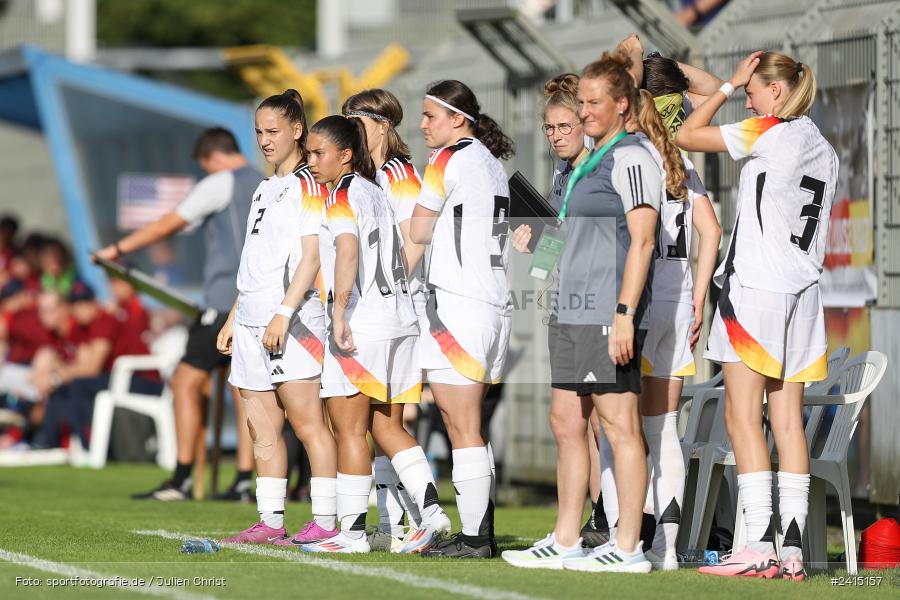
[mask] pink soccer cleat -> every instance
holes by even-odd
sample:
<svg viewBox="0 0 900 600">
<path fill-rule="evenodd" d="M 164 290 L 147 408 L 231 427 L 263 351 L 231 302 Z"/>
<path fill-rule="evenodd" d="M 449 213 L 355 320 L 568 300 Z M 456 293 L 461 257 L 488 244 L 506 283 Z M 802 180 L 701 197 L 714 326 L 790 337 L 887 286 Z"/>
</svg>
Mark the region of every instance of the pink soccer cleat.
<svg viewBox="0 0 900 600">
<path fill-rule="evenodd" d="M 276 545 L 294 547 L 298 547 L 304 544 L 313 543 L 335 536 L 339 533 L 338 529 L 326 530 L 320 526 L 313 519 L 305 524 L 302 530 L 291 537 L 286 537 L 273 543 Z"/>
<path fill-rule="evenodd" d="M 789 556 L 781 561 L 781 577 L 786 580 L 801 581 L 805 580 L 807 575 L 801 557 Z"/>
<path fill-rule="evenodd" d="M 774 550 L 766 552 L 758 552 L 747 547 L 742 550 L 727 557 L 721 562 L 717 564 L 704 566 L 699 568 L 700 573 L 722 576 L 743 577 L 751 577 L 771 579 L 780 574 L 780 565 Z"/>
<path fill-rule="evenodd" d="M 275 542 L 284 538 L 286 534 L 284 527 L 277 529 L 267 526 L 264 522 L 259 522 L 249 528 L 242 531 L 235 536 L 223 539 L 221 543 L 238 543 L 261 544 L 274 544 Z"/>
</svg>

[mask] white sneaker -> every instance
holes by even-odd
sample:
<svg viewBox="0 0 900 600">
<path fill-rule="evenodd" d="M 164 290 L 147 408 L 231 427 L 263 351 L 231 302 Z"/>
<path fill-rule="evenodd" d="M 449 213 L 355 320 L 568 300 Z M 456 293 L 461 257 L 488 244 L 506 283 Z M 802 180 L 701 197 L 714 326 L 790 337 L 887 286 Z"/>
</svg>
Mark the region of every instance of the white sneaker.
<svg viewBox="0 0 900 600">
<path fill-rule="evenodd" d="M 372 551 L 381 551 L 395 553 L 399 553 L 403 546 L 405 538 L 395 536 L 390 533 L 377 530 L 368 536 L 368 542 Z"/>
<path fill-rule="evenodd" d="M 358 538 L 352 538 L 341 532 L 334 536 L 323 540 L 300 546 L 300 550 L 307 552 L 320 553 L 366 553 L 370 552 L 371 548 L 365 535 Z"/>
<path fill-rule="evenodd" d="M 440 540 L 443 535 L 451 530 L 452 524 L 446 514 L 441 510 L 435 514 L 422 520 L 418 529 L 412 530 L 404 537 L 404 544 L 399 553 L 407 553 L 416 554 L 424 552 Z"/>
<path fill-rule="evenodd" d="M 596 548 L 583 557 L 563 560 L 563 569 L 591 572 L 648 573 L 653 569 L 651 563 L 646 559 L 642 551 L 642 545 L 639 541 L 636 553 L 626 555 L 614 544 L 609 544 Z"/>
<path fill-rule="evenodd" d="M 657 554 L 651 549 L 644 553 L 647 560 L 651 563 L 654 570 L 669 571 L 677 570 L 680 568 L 675 548 L 667 548 L 663 555 Z"/>
<path fill-rule="evenodd" d="M 504 560 L 512 566 L 524 568 L 532 568 L 563 569 L 563 560 L 575 559 L 583 557 L 585 553 L 581 547 L 582 540 L 579 538 L 575 547 L 568 549 L 564 549 L 556 543 L 554 534 L 550 533 L 544 538 L 536 542 L 529 548 L 525 550 L 506 550 L 501 555 Z"/>
</svg>

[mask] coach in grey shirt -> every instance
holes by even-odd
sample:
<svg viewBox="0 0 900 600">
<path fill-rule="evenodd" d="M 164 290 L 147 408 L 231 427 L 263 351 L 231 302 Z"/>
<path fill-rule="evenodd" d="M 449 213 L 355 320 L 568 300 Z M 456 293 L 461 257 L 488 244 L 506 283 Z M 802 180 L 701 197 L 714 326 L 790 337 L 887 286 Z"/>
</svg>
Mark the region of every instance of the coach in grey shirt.
<svg viewBox="0 0 900 600">
<path fill-rule="evenodd" d="M 236 278 L 252 194 L 264 176 L 240 154 L 235 138 L 226 129 L 214 128 L 205 131 L 197 140 L 193 157 L 209 175 L 196 184 L 188 196 L 173 211 L 98 252 L 100 257 L 112 260 L 171 236 L 190 225 L 199 225 L 205 244 L 205 259 L 203 271 L 203 296 L 205 312 L 191 325 L 185 353 L 171 379 L 175 408 L 178 462 L 173 478 L 152 491 L 133 496 L 140 499 L 181 500 L 189 498 L 192 491 L 191 475 L 197 438 L 203 427 L 201 401 L 213 368 L 229 364 L 229 358 L 216 351 L 216 338 L 237 295 Z M 241 499 L 249 497 L 250 475 L 253 465 L 251 445 L 238 393 L 233 389 L 239 436 L 238 453 L 238 479 L 222 499 Z"/>
</svg>

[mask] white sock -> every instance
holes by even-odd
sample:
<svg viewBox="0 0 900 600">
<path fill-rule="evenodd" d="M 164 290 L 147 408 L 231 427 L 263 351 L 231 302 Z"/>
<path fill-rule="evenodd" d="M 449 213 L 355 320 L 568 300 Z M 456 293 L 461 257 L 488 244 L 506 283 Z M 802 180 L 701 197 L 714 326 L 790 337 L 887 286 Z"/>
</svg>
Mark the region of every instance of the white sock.
<svg viewBox="0 0 900 600">
<path fill-rule="evenodd" d="M 432 471 L 422 448 L 417 445 L 396 453 L 390 462 L 404 489 L 416 506 L 419 524 L 424 519 L 428 519 L 439 512 L 443 512 L 438 502 L 437 493 Z"/>
<path fill-rule="evenodd" d="M 778 471 L 779 508 L 782 532 L 784 536 L 781 555 L 782 559 L 792 555 L 798 557 L 802 556 L 802 537 L 807 519 L 810 478 L 809 474 L 798 474 Z"/>
<path fill-rule="evenodd" d="M 490 503 L 488 512 L 489 524 L 489 533 L 493 538 L 494 534 L 494 513 L 496 505 L 496 491 L 497 487 L 496 480 L 496 469 L 493 451 L 491 443 L 489 441 L 486 445 L 491 474 Z"/>
<path fill-rule="evenodd" d="M 392 535 L 402 537 L 404 532 L 405 516 L 405 511 L 401 501 L 398 485 L 400 481 L 390 461 L 387 456 L 377 456 L 374 460 L 374 479 L 376 491 L 377 504 L 380 518 L 379 525 L 379 530 Z"/>
<path fill-rule="evenodd" d="M 486 446 L 453 449 L 452 454 L 453 463 L 452 478 L 457 497 L 457 505 L 462 525 L 463 534 L 473 536 L 490 534 L 488 511 L 490 500 L 491 474 L 490 465 Z"/>
<path fill-rule="evenodd" d="M 324 529 L 330 531 L 336 529 L 336 478 L 328 477 L 311 477 L 310 482 L 310 491 L 311 509 L 314 520 L 317 524 Z"/>
<path fill-rule="evenodd" d="M 368 501 L 372 485 L 372 475 L 351 475 L 338 472 L 336 481 L 337 516 L 340 523 L 341 532 L 349 537 L 358 539 L 365 535 L 366 517 L 368 509 Z"/>
<path fill-rule="evenodd" d="M 653 552 L 661 556 L 668 550 L 674 549 L 681 520 L 681 507 L 683 499 L 685 479 L 684 462 L 677 431 L 677 410 L 663 415 L 643 418 L 643 429 L 649 446 L 652 469 L 652 479 L 654 515 L 658 524 L 652 546 Z"/>
<path fill-rule="evenodd" d="M 486 445 L 491 473 L 491 484 L 490 499 L 496 506 L 496 469 L 493 450 L 490 441 Z"/>
<path fill-rule="evenodd" d="M 284 525 L 284 514 L 288 480 L 284 478 L 256 477 L 256 497 L 258 510 L 262 522 L 273 529 L 281 529 Z"/>
<path fill-rule="evenodd" d="M 773 546 L 769 530 L 772 513 L 772 471 L 761 471 L 749 473 L 738 474 L 738 485 L 742 500 L 748 545 L 751 549 L 761 552 L 771 551 Z"/>
<path fill-rule="evenodd" d="M 418 530 L 422 522 L 422 517 L 416 502 L 406 489 L 402 482 L 398 486 L 398 490 L 400 494 L 400 499 L 406 513 L 409 526 Z"/>
<path fill-rule="evenodd" d="M 603 501 L 603 509 L 606 515 L 609 526 L 610 541 L 614 541 L 618 523 L 619 509 L 614 467 L 614 456 L 611 446 L 601 428 L 598 442 L 600 454 L 601 466 L 600 482 Z"/>
</svg>

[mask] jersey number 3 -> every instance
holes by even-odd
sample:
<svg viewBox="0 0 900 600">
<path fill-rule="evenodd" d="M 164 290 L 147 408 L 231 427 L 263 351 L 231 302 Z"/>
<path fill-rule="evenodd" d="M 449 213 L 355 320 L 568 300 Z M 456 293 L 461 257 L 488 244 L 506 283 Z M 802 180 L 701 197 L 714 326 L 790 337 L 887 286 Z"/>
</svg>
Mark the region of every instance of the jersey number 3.
<svg viewBox="0 0 900 600">
<path fill-rule="evenodd" d="M 805 223 L 802 235 L 791 234 L 789 241 L 808 254 L 816 235 L 826 189 L 826 182 L 804 175 L 800 183 L 800 189 L 812 195 L 812 201 L 802 207 L 800 214 L 800 220 Z"/>
</svg>

